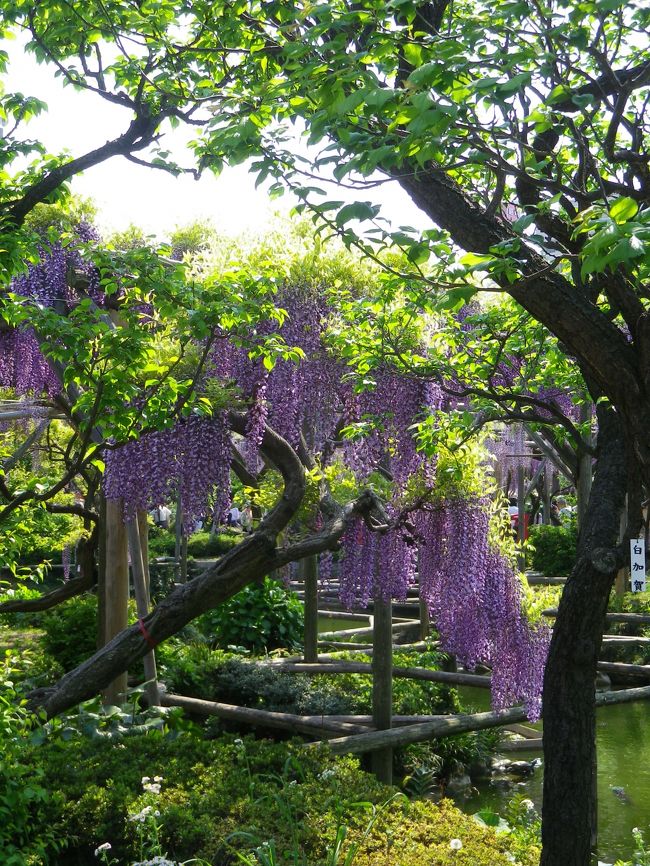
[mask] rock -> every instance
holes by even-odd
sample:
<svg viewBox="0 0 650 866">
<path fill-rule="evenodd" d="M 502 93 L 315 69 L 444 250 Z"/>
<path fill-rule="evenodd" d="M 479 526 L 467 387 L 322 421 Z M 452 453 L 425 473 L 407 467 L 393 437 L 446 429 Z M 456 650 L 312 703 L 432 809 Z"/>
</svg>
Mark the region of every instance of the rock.
<svg viewBox="0 0 650 866">
<path fill-rule="evenodd" d="M 531 761 L 514 761 L 510 762 L 510 766 L 507 772 L 513 775 L 521 777 L 526 777 L 532 775 L 538 764 L 538 760 L 535 759 Z"/>
<path fill-rule="evenodd" d="M 498 790 L 506 791 L 511 789 L 513 786 L 513 782 L 509 779 L 505 777 L 498 777 L 500 778 L 495 778 L 490 781 L 490 786 Z"/>
<path fill-rule="evenodd" d="M 446 787 L 446 793 L 451 796 L 455 796 L 460 794 L 464 794 L 472 785 L 470 776 L 466 774 L 451 776 L 448 781 Z"/>
</svg>

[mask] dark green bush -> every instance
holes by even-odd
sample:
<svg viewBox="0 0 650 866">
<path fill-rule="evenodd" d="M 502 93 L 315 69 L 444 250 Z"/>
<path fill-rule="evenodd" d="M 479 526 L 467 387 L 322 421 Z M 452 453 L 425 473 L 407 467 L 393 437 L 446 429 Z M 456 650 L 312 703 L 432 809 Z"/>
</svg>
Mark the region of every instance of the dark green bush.
<svg viewBox="0 0 650 866">
<path fill-rule="evenodd" d="M 177 648 L 175 656 L 166 658 L 166 666 L 162 675 L 169 689 L 177 693 L 249 707 L 307 715 L 359 713 L 371 713 L 372 697 L 371 675 L 345 674 L 311 676 L 284 672 L 276 667 L 264 666 L 219 650 L 213 651 L 205 645 L 194 644 Z M 455 689 L 443 684 L 397 678 L 394 682 L 394 712 L 398 714 L 457 712 L 460 708 Z M 396 655 L 396 664 L 439 667 L 439 657 L 434 653 Z"/>
<path fill-rule="evenodd" d="M 574 521 L 561 526 L 540 525 L 531 527 L 530 534 L 530 542 L 534 549 L 531 556 L 530 564 L 533 569 L 549 576 L 565 576 L 569 574 L 575 565 L 577 544 L 577 529 Z"/>
<path fill-rule="evenodd" d="M 12 668 L 11 656 L 0 658 L 0 862 L 5 866 L 22 866 L 44 862 L 42 858 L 47 851 L 56 852 L 59 848 L 58 837 L 49 824 L 46 813 L 50 793 L 43 784 L 43 771 L 40 766 L 30 767 L 23 760 L 23 748 L 32 730 L 34 721 L 24 708 L 25 694 L 16 684 L 18 671 Z"/>
<path fill-rule="evenodd" d="M 188 541 L 188 556 L 196 558 L 212 558 L 221 556 L 241 541 L 242 537 L 241 533 L 226 531 L 213 534 L 206 531 L 193 534 Z"/>
<path fill-rule="evenodd" d="M 65 671 L 71 670 L 95 652 L 97 647 L 97 596 L 87 593 L 62 603 L 42 616 L 41 627 L 44 632 L 42 640 L 44 650 L 58 662 Z"/>
<path fill-rule="evenodd" d="M 188 540 L 188 556 L 196 558 L 212 558 L 222 555 L 243 539 L 241 533 L 225 531 L 214 534 L 206 531 L 192 534 Z M 174 531 L 155 526 L 149 526 L 149 553 L 151 560 L 160 557 L 173 557 L 175 553 L 175 536 Z"/>
<path fill-rule="evenodd" d="M 37 627 L 40 623 L 42 616 L 42 612 L 8 612 L 4 613 L 0 613 L 0 623 L 10 627 Z M 24 585 L 17 585 L 17 586 L 4 589 L 0 592 L 0 603 L 18 600 L 26 600 L 38 598 L 43 594 L 44 590 L 28 587 Z"/>
<path fill-rule="evenodd" d="M 215 646 L 226 648 L 230 646 L 242 647 L 255 653 L 263 653 L 278 648 L 295 648 L 302 645 L 304 626 L 304 608 L 297 596 L 282 584 L 266 577 L 263 582 L 250 585 L 217 608 L 196 619 L 195 624 Z"/>
<path fill-rule="evenodd" d="M 93 850 L 107 840 L 112 846 L 111 855 L 124 864 L 138 856 L 134 822 L 127 819 L 149 804 L 159 810 L 163 851 L 176 860 L 199 856 L 216 866 L 232 866 L 239 861 L 235 851 L 249 852 L 266 842 L 274 844 L 281 866 L 297 862 L 323 864 L 341 826 L 348 829 L 343 853 L 353 841 L 361 844 L 354 866 L 460 866 L 507 866 L 508 837 L 499 837 L 461 813 L 449 803 L 409 802 L 403 798 L 391 799 L 395 792 L 361 771 L 353 758 L 334 758 L 323 749 L 305 749 L 295 744 L 225 738 L 207 743 L 187 735 L 171 740 L 156 732 L 115 743 L 98 740 L 59 741 L 24 749 L 24 764 L 43 771 L 43 784 L 55 793 L 47 804 L 49 825 L 69 845 L 48 862 L 60 866 L 86 866 L 94 861 Z M 142 776 L 163 776 L 159 795 L 142 792 Z M 461 837 L 464 846 L 460 852 L 450 851 L 449 840 Z M 532 848 L 527 863 L 531 866 L 538 852 Z M 371 804 L 377 804 L 374 821 Z M 362 838 L 370 822 L 371 831 Z"/>
</svg>

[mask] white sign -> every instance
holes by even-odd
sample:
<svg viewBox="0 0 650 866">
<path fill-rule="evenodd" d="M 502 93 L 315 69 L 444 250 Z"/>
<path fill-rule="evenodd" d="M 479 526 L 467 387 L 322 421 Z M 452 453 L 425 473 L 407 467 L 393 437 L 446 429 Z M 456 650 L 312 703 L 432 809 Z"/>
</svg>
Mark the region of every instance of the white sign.
<svg viewBox="0 0 650 866">
<path fill-rule="evenodd" d="M 645 538 L 637 538 L 635 539 L 630 539 L 630 570 L 631 592 L 643 592 L 646 588 L 645 544 Z"/>
</svg>

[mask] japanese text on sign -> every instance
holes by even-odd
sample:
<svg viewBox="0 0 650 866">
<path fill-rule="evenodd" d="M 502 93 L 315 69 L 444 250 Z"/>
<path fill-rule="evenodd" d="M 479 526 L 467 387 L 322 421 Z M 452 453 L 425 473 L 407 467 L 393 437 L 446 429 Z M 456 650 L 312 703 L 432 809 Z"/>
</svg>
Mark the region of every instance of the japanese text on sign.
<svg viewBox="0 0 650 866">
<path fill-rule="evenodd" d="M 635 539 L 630 539 L 630 568 L 631 592 L 643 592 L 646 588 L 645 542 L 645 538 L 637 538 Z"/>
</svg>

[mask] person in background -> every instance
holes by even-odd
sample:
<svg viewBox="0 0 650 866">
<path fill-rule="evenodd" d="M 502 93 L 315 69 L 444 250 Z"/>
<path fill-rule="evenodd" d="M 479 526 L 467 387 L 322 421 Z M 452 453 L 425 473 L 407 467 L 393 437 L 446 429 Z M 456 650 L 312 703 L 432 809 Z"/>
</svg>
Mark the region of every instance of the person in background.
<svg viewBox="0 0 650 866">
<path fill-rule="evenodd" d="M 169 528 L 171 515 L 171 510 L 163 504 L 157 507 L 150 513 L 155 525 L 167 529 Z"/>
<path fill-rule="evenodd" d="M 252 508 L 249 504 L 244 507 L 241 516 L 241 524 L 244 532 L 248 533 L 252 532 L 253 526 Z"/>
<path fill-rule="evenodd" d="M 237 527 L 241 526 L 241 513 L 237 506 L 233 505 L 228 513 L 227 520 L 228 525 L 231 526 Z"/>
</svg>

